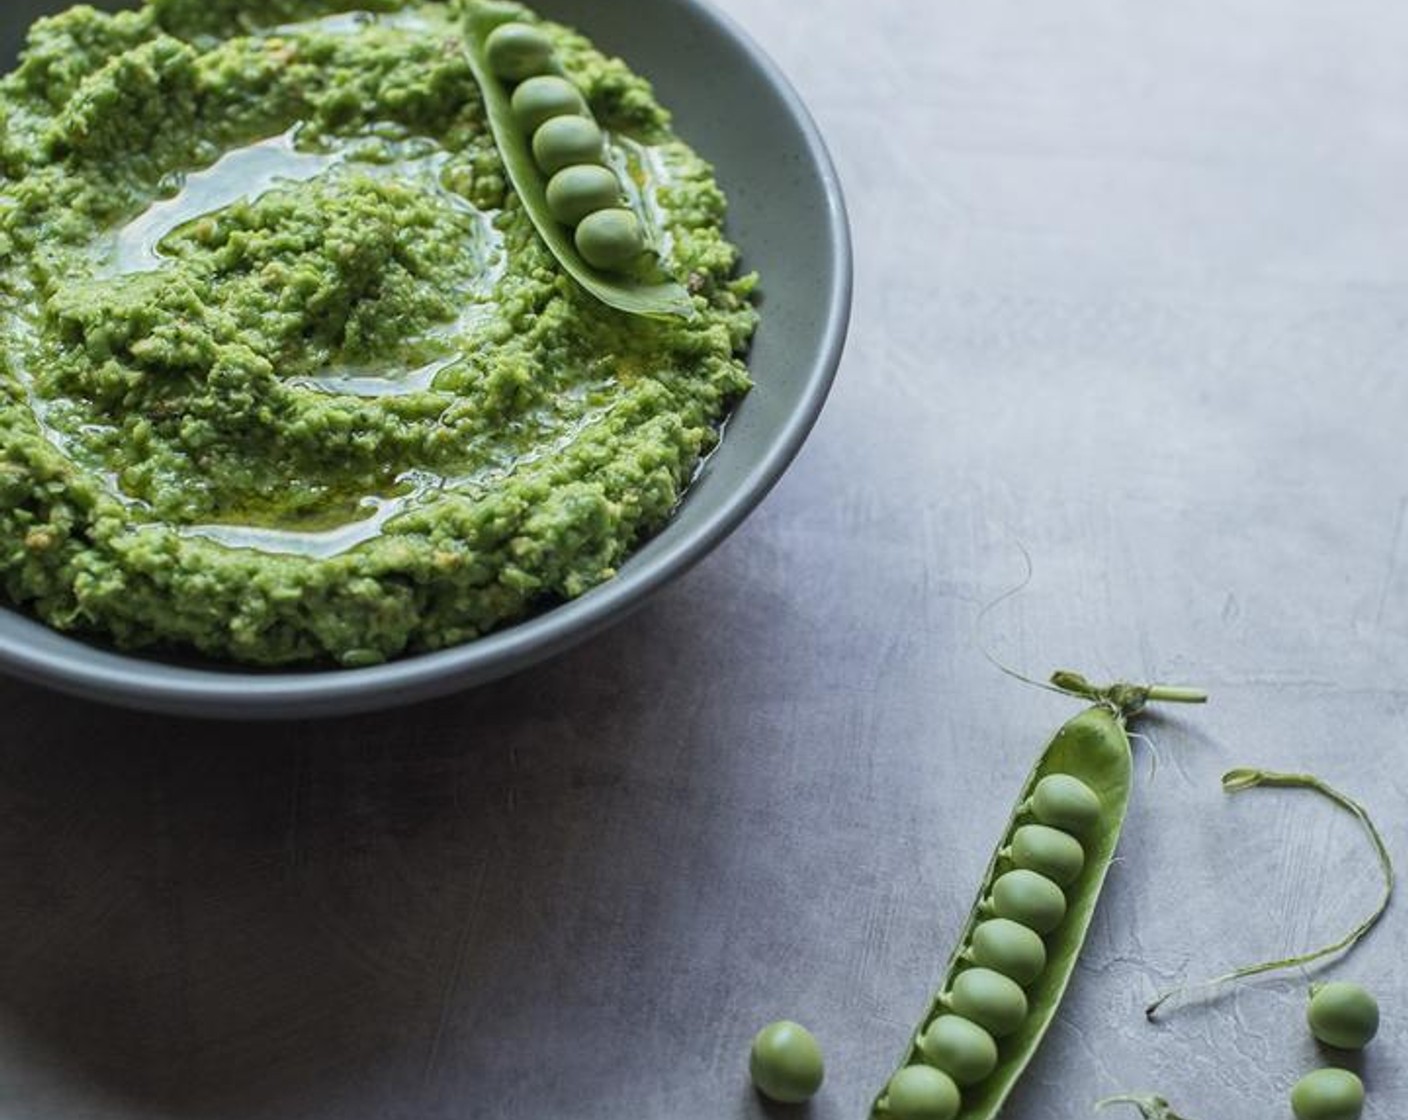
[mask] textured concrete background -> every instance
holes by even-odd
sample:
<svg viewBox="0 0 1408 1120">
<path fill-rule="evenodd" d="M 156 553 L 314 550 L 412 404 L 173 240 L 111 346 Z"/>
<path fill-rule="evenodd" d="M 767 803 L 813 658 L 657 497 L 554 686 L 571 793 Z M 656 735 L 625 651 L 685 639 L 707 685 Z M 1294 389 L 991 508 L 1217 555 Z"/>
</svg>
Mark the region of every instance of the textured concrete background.
<svg viewBox="0 0 1408 1120">
<path fill-rule="evenodd" d="M 6 742 L 0 761 L 0 1115 L 48 1120 L 457 1120 L 537 1117 L 762 1118 L 742 1071 L 751 1032 L 781 1014 L 810 1023 L 832 1062 L 815 1120 L 860 1117 L 922 1011 L 1031 756 L 1074 706 L 998 675 L 974 645 L 978 608 L 1021 578 L 1020 539 L 1036 565 L 1031 586 L 988 616 L 985 639 L 1003 659 L 1035 674 L 1058 666 L 1207 685 L 1215 703 L 1153 722 L 1127 837 L 1068 1000 L 1007 1114 L 1012 1120 L 1068 1120 L 1111 1091 L 1157 1088 L 1199 1120 L 1288 1116 L 1287 1088 L 1317 1060 L 1301 1021 L 1303 979 L 1264 980 L 1146 1026 L 1139 1007 L 1160 986 L 1336 935 L 1373 902 L 1374 867 L 1355 829 L 1307 793 L 1220 794 L 1216 778 L 1233 763 L 1315 770 L 1365 799 L 1408 860 L 1408 376 L 1408 8 L 1381 0 L 1185 0 L 1181 2 L 727 0 L 726 6 L 782 61 L 820 118 L 850 192 L 860 265 L 854 339 L 832 404 L 798 465 L 758 515 L 706 564 L 621 629 L 538 672 L 442 703 L 353 722 L 246 729 L 119 714 L 0 683 Z M 1386 1026 L 1364 1062 L 1372 1120 L 1408 1113 L 1408 915 L 1400 906 L 1361 951 L 1324 974 L 1362 980 L 1383 996 Z"/>
</svg>

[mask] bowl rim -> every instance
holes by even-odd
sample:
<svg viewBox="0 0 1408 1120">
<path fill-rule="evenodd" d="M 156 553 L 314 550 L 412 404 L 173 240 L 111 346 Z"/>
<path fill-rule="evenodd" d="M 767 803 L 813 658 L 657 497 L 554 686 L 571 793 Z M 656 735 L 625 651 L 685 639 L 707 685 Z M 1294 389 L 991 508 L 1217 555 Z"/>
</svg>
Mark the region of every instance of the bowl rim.
<svg viewBox="0 0 1408 1120">
<path fill-rule="evenodd" d="M 727 494 L 716 514 L 675 538 L 665 538 L 670 525 L 631 554 L 647 562 L 569 601 L 467 643 L 366 668 L 271 671 L 180 666 L 87 643 L 53 629 L 21 612 L 0 604 L 1 612 L 50 631 L 58 648 L 29 649 L 21 636 L 0 633 L 0 672 L 65 693 L 128 708 L 208 718 L 275 719 L 350 715 L 397 706 L 496 680 L 587 640 L 613 625 L 703 558 L 737 528 L 780 479 L 816 423 L 839 367 L 850 325 L 854 266 L 852 240 L 841 181 L 814 118 L 779 66 L 735 20 L 706 0 L 679 0 L 739 47 L 778 95 L 796 127 L 826 197 L 825 234 L 835 266 L 824 296 L 824 328 L 797 407 L 790 411 L 764 455 Z"/>
</svg>

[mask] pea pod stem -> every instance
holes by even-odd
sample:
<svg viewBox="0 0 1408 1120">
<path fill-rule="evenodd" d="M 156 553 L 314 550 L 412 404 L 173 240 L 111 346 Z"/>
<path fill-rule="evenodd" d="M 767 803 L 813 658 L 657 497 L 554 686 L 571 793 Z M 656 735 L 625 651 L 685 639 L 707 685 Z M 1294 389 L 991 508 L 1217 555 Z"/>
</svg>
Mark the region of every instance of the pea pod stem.
<svg viewBox="0 0 1408 1120">
<path fill-rule="evenodd" d="M 1328 945 L 1293 957 L 1259 962 L 1195 984 L 1176 987 L 1161 994 L 1146 1008 L 1146 1016 L 1152 1020 L 1163 1005 L 1172 998 L 1193 989 L 1215 987 L 1228 982 L 1264 973 L 1300 967 L 1350 949 L 1372 929 L 1388 908 L 1395 883 L 1395 871 L 1386 843 L 1365 808 L 1358 802 L 1315 775 L 1303 773 L 1290 773 L 1251 768 L 1235 768 L 1222 775 L 1223 791 L 1234 793 L 1258 787 L 1304 789 L 1318 793 L 1355 818 L 1368 836 L 1376 853 L 1383 877 L 1383 890 L 1378 904 L 1368 916 L 1343 937 Z"/>
<path fill-rule="evenodd" d="M 1137 714 L 1150 702 L 1186 703 L 1206 704 L 1208 697 L 1206 691 L 1187 687 L 1163 685 L 1136 685 L 1120 682 L 1105 686 L 1094 685 L 1081 674 L 1067 670 L 1058 670 L 1050 676 L 1051 685 L 1058 691 L 1106 705 L 1114 709 L 1123 720 Z"/>
<path fill-rule="evenodd" d="M 1002 673 L 1035 688 L 1067 694 L 1112 706 L 1123 719 L 1135 714 L 1148 702 L 1188 703 L 1205 703 L 1208 699 L 1207 693 L 1200 689 L 1163 685 L 1139 685 L 1117 684 L 1102 688 L 1093 685 L 1081 674 L 1067 670 L 1059 670 L 1051 674 L 1049 683 L 1034 679 L 1006 665 L 992 653 L 983 639 L 982 630 L 985 619 L 999 606 L 1018 595 L 1031 583 L 1034 571 L 1031 555 L 1021 541 L 1014 537 L 1013 541 L 1023 560 L 1024 572 L 1020 581 L 986 604 L 979 613 L 974 624 L 975 642 L 983 656 Z M 1133 701 L 1133 706 L 1127 708 L 1119 700 Z"/>
<path fill-rule="evenodd" d="M 1207 702 L 1208 696 L 1205 691 L 1186 687 L 1159 685 L 1148 686 L 1148 701 L 1153 702 L 1203 704 Z"/>
</svg>

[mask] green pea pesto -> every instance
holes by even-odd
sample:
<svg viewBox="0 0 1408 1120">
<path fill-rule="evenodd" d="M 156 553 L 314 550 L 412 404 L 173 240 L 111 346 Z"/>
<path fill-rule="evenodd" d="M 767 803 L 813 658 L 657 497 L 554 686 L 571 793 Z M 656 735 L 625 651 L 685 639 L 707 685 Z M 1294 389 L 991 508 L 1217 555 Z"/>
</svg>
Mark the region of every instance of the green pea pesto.
<svg viewBox="0 0 1408 1120">
<path fill-rule="evenodd" d="M 696 315 L 664 322 L 616 312 L 582 291 L 541 242 L 507 176 L 462 46 L 460 0 L 151 0 L 119 14 L 78 7 L 35 24 L 17 70 L 0 80 L 0 572 L 6 598 L 60 629 L 135 649 L 154 647 L 261 665 L 365 664 L 460 643 L 609 580 L 634 547 L 666 521 L 749 381 L 743 358 L 757 322 L 751 277 L 736 276 L 738 252 L 723 236 L 725 202 L 708 166 L 674 135 L 648 84 L 571 29 L 538 22 L 621 166 L 631 168 L 654 247 L 691 294 Z"/>
</svg>

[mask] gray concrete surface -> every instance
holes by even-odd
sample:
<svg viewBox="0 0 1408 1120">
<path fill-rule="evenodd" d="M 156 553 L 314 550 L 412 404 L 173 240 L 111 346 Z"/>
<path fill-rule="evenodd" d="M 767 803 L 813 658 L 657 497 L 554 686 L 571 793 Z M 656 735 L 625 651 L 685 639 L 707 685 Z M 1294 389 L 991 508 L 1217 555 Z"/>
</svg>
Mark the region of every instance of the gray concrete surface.
<svg viewBox="0 0 1408 1120">
<path fill-rule="evenodd" d="M 1140 1005 L 1162 985 L 1334 935 L 1373 902 L 1374 868 L 1355 830 L 1310 795 L 1257 792 L 1226 800 L 1217 775 L 1238 762 L 1315 770 L 1365 799 L 1408 860 L 1408 375 L 1408 9 L 1379 0 L 1186 0 L 1182 3 L 726 0 L 794 77 L 828 134 L 851 196 L 860 265 L 854 338 L 833 402 L 802 459 L 760 513 L 712 559 L 624 627 L 539 671 L 443 703 L 354 722 L 257 728 L 202 725 L 115 713 L 0 683 L 0 1115 L 38 1120 L 340 1120 L 765 1116 L 743 1079 L 747 1039 L 767 1019 L 788 1014 L 813 1026 L 832 1064 L 815 1120 L 860 1117 L 926 1001 L 1026 765 L 1072 704 L 1016 684 L 987 665 L 973 637 L 980 607 L 1020 579 L 1022 542 L 1036 567 L 1028 589 L 987 616 L 986 640 L 1001 658 L 1032 673 L 1055 667 L 1206 684 L 1215 702 L 1153 722 L 1124 849 L 1060 1019 L 1006 1114 L 1012 1120 L 1075 1120 L 1111 1091 L 1158 1088 L 1196 1120 L 1285 1117 L 1289 1085 L 1317 1059 L 1300 1020 L 1303 978 L 1262 981 L 1147 1026 Z M 1323 974 L 1360 979 L 1383 996 L 1386 1026 L 1364 1062 L 1372 1120 L 1408 1112 L 1408 914 L 1399 906 L 1362 950 Z"/>
</svg>

